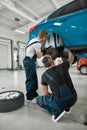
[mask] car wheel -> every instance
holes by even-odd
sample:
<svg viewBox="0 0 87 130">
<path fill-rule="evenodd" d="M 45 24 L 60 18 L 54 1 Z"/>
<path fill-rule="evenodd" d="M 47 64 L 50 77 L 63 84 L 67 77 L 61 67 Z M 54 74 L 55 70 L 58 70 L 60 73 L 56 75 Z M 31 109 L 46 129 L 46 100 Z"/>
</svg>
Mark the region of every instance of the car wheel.
<svg viewBox="0 0 87 130">
<path fill-rule="evenodd" d="M 19 108 L 24 105 L 24 94 L 23 93 L 19 91 L 13 91 L 15 90 L 11 91 L 0 92 L 0 112 L 7 112 L 15 110 Z"/>
<path fill-rule="evenodd" d="M 80 69 L 80 73 L 84 75 L 87 75 L 87 66 L 81 66 Z"/>
</svg>

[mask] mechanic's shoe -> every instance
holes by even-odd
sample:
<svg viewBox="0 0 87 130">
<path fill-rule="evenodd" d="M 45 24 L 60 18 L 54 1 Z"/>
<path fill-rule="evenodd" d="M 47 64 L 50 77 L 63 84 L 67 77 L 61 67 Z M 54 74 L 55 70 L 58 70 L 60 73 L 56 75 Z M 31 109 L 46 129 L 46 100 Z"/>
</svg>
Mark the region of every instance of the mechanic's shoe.
<svg viewBox="0 0 87 130">
<path fill-rule="evenodd" d="M 65 111 L 68 113 L 70 113 L 71 109 L 70 108 L 66 108 Z"/>
<path fill-rule="evenodd" d="M 65 111 L 61 112 L 63 113 L 57 114 L 52 116 L 52 120 L 55 122 L 57 122 L 65 113 Z"/>
<path fill-rule="evenodd" d="M 35 103 L 33 104 L 37 103 L 37 97 L 36 97 L 31 100 L 27 100 L 27 102 L 31 103 Z"/>
</svg>

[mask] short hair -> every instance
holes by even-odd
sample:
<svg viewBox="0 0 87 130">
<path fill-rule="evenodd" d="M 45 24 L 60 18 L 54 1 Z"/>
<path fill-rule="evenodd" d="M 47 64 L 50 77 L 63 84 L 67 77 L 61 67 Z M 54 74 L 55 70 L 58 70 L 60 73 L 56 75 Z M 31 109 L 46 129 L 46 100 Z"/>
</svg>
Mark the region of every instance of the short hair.
<svg viewBox="0 0 87 130">
<path fill-rule="evenodd" d="M 44 30 L 41 30 L 38 35 L 39 38 L 47 37 L 48 33 Z"/>
<path fill-rule="evenodd" d="M 57 52 L 55 48 L 49 48 L 47 51 L 47 55 L 50 55 L 54 61 L 57 57 Z"/>
<path fill-rule="evenodd" d="M 45 55 L 42 60 L 42 64 L 43 63 L 45 67 L 50 67 L 51 63 L 52 63 L 52 59 L 50 55 Z"/>
</svg>

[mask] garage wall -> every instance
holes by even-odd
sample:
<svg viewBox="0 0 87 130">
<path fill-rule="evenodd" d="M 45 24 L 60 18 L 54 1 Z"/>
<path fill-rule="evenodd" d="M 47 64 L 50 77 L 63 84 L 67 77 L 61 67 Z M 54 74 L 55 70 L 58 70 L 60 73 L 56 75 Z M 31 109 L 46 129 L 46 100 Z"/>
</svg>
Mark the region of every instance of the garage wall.
<svg viewBox="0 0 87 130">
<path fill-rule="evenodd" d="M 0 69 L 11 69 L 12 67 L 12 59 L 11 55 L 12 57 L 11 50 L 11 46 L 12 48 L 11 44 L 12 44 L 10 40 L 4 39 L 0 37 Z"/>
<path fill-rule="evenodd" d="M 20 44 L 20 46 L 21 47 L 17 48 L 21 50 L 16 50 L 16 49 L 18 46 L 18 41 L 21 41 L 21 43 L 26 43 L 28 39 L 28 34 L 24 35 L 20 34 L 17 34 L 13 31 L 8 28 L 6 28 L 0 25 L 0 37 L 2 37 L 6 39 L 11 39 L 13 43 L 13 45 L 12 50 L 11 50 L 11 46 L 9 42 L 5 40 L 4 42 L 0 42 L 0 61 L 1 59 L 0 64 L 0 69 L 7 69 L 5 68 L 10 69 L 12 65 L 12 63 L 11 59 L 12 61 L 11 56 L 12 56 L 13 60 L 13 69 L 17 68 L 17 62 L 15 62 L 16 60 L 16 56 L 19 54 L 17 54 L 19 51 L 20 63 L 18 64 L 22 64 L 22 62 L 23 56 L 25 52 L 24 53 L 24 48 L 22 44 Z M 13 53 L 13 57 L 11 53 L 11 52 L 12 51 Z M 9 56 L 10 58 L 8 58 Z"/>
<path fill-rule="evenodd" d="M 20 41 L 17 42 L 18 48 L 18 62 L 19 60 L 18 66 L 20 69 L 24 68 L 23 65 L 23 60 L 25 56 L 25 51 L 26 43 L 24 43 Z"/>
<path fill-rule="evenodd" d="M 18 33 L 18 34 L 14 31 L 9 29 L 9 28 L 4 27 L 0 25 L 0 37 L 4 37 L 10 39 L 12 39 L 15 45 L 16 41 L 20 41 L 25 42 L 28 40 L 28 34 L 24 35 Z"/>
</svg>

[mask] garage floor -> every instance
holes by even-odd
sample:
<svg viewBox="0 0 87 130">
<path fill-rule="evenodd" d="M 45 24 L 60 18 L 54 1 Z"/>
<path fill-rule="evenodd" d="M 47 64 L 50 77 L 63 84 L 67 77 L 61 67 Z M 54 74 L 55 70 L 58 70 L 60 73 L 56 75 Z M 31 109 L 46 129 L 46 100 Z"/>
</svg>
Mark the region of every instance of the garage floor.
<svg viewBox="0 0 87 130">
<path fill-rule="evenodd" d="M 41 109 L 37 104 L 28 103 L 28 105 L 25 100 L 25 105 L 19 109 L 11 112 L 4 113 L 0 113 L 0 130 L 87 130 L 87 126 L 83 124 L 86 118 L 87 121 L 87 76 L 84 76 L 80 74 L 77 70 L 75 66 L 71 66 L 73 67 L 70 70 L 71 76 L 76 89 L 78 94 L 78 100 L 76 104 L 72 108 L 70 113 L 65 113 L 65 115 L 57 122 L 56 123 L 51 120 L 51 117 L 45 110 Z M 0 92 L 8 90 L 17 90 L 22 91 L 25 95 L 25 75 L 24 70 L 18 71 L 7 71 L 4 70 L 0 71 Z M 45 68 L 37 68 L 38 77 L 39 81 L 39 88 L 38 92 L 40 95 L 42 94 L 40 82 L 40 77 Z"/>
</svg>

